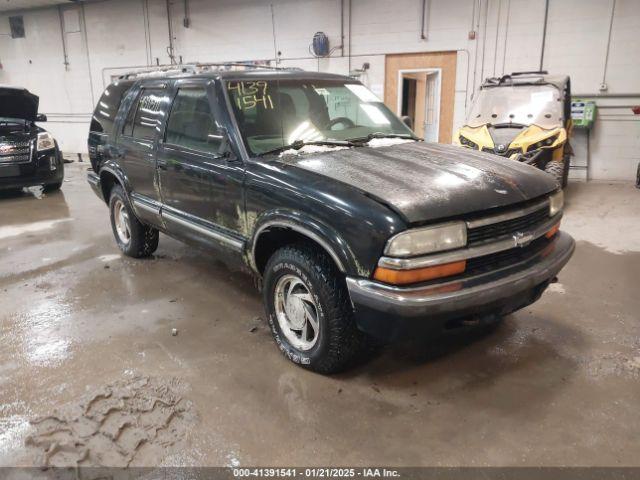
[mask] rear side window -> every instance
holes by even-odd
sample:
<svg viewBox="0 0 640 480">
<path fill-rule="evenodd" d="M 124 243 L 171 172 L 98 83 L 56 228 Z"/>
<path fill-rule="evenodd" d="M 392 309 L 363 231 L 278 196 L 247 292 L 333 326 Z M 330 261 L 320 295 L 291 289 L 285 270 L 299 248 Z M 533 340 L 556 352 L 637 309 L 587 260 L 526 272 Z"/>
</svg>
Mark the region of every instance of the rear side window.
<svg viewBox="0 0 640 480">
<path fill-rule="evenodd" d="M 204 152 L 217 153 L 220 147 L 222 138 L 211 110 L 205 88 L 191 88 L 179 89 L 174 101 L 167 124 L 165 138 L 166 143 Z"/>
<path fill-rule="evenodd" d="M 146 140 L 153 140 L 160 130 L 162 119 L 162 103 L 165 99 L 165 90 L 151 88 L 142 90 L 138 97 L 137 101 L 133 104 L 127 116 L 127 119 L 123 128 L 123 135 L 132 136 L 137 139 Z"/>
<path fill-rule="evenodd" d="M 115 82 L 107 87 L 100 99 L 96 107 L 91 121 L 90 128 L 90 132 L 104 133 L 109 134 L 113 133 L 115 120 L 117 114 L 122 100 L 132 84 L 132 82 Z"/>
</svg>

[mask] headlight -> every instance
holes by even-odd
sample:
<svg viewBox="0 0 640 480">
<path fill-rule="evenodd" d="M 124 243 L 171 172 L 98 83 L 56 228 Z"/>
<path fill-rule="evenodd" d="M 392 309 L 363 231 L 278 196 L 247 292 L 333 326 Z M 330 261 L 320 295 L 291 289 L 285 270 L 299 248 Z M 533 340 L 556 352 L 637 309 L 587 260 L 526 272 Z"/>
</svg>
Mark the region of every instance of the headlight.
<svg viewBox="0 0 640 480">
<path fill-rule="evenodd" d="M 47 150 L 55 148 L 55 141 L 52 135 L 47 132 L 43 132 L 38 134 L 37 145 L 37 150 L 40 151 Z"/>
<path fill-rule="evenodd" d="M 540 149 L 540 148 L 547 147 L 551 146 L 557 139 L 559 135 L 556 134 L 529 146 L 527 151 L 529 152 Z"/>
<path fill-rule="evenodd" d="M 398 234 L 393 237 L 389 240 L 385 249 L 385 254 L 394 257 L 407 257 L 453 249 L 465 246 L 467 241 L 466 226 L 463 222 L 454 222 L 436 226 L 412 229 Z"/>
<path fill-rule="evenodd" d="M 564 195 L 562 189 L 549 197 L 549 216 L 552 217 L 561 211 L 562 211 L 564 203 Z"/>
<path fill-rule="evenodd" d="M 478 145 L 474 142 L 461 135 L 460 134 L 459 139 L 461 145 L 469 147 L 474 149 L 478 149 Z"/>
</svg>

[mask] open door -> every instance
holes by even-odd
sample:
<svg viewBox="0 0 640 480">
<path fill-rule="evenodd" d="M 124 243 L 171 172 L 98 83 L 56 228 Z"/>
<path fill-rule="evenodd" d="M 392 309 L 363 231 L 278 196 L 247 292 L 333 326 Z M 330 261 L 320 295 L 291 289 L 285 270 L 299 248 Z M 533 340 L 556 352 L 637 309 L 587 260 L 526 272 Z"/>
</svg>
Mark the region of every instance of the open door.
<svg viewBox="0 0 640 480">
<path fill-rule="evenodd" d="M 425 114 L 424 131 L 424 140 L 438 143 L 439 137 L 439 119 L 441 107 L 441 91 L 440 93 L 441 84 L 440 80 L 441 74 L 440 70 L 431 71 L 426 74 Z"/>
<path fill-rule="evenodd" d="M 385 104 L 399 115 L 406 115 L 412 119 L 415 133 L 426 140 L 443 143 L 450 143 L 452 138 L 454 101 L 455 91 L 456 52 L 437 52 L 434 53 L 386 55 Z"/>
<path fill-rule="evenodd" d="M 409 116 L 414 126 L 414 131 L 419 137 L 423 137 L 426 141 L 439 142 L 439 127 L 441 87 L 440 79 L 441 75 L 441 69 L 422 69 L 420 70 L 399 70 L 398 84 L 400 88 L 398 95 L 399 111 L 402 116 Z"/>
</svg>

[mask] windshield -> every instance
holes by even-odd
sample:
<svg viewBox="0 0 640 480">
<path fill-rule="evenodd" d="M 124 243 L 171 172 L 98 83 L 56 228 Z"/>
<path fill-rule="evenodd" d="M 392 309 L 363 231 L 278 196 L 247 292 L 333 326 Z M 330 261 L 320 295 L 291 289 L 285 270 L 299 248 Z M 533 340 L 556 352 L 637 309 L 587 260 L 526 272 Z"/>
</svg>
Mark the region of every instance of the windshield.
<svg viewBox="0 0 640 480">
<path fill-rule="evenodd" d="M 488 123 L 493 125 L 513 123 L 526 125 L 535 124 L 543 128 L 550 128 L 562 124 L 563 105 L 559 90 L 549 85 L 523 85 L 519 86 L 506 86 L 485 88 L 480 90 L 471 110 L 467 124 L 472 127 L 480 126 Z"/>
<path fill-rule="evenodd" d="M 256 156 L 298 142 L 342 142 L 357 139 L 364 139 L 373 134 L 381 134 L 413 136 L 412 132 L 370 91 L 360 83 L 338 80 L 301 80 L 273 80 L 227 81 L 226 86 L 240 130 L 250 154 Z"/>
</svg>

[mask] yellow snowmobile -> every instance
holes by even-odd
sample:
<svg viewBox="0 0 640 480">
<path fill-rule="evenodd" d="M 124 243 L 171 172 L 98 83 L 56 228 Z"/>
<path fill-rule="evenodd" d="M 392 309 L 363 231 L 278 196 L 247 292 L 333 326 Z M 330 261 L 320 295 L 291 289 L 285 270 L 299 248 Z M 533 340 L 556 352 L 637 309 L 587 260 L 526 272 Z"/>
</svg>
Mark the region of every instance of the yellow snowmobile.
<svg viewBox="0 0 640 480">
<path fill-rule="evenodd" d="M 570 80 L 568 76 L 550 76 L 545 70 L 535 72 L 519 72 L 497 78 L 489 78 L 482 85 L 474 102 L 466 123 L 454 136 L 454 143 L 464 147 L 492 153 L 533 165 L 553 175 L 562 187 L 566 186 L 570 162 L 571 148 L 568 141 L 572 126 L 571 117 L 571 105 Z"/>
</svg>

